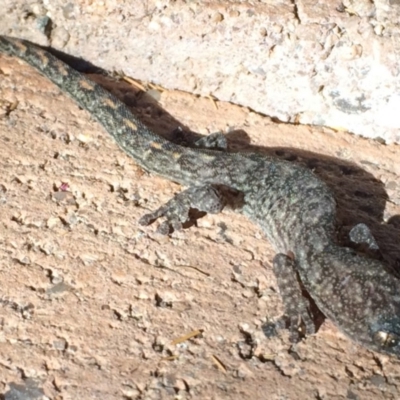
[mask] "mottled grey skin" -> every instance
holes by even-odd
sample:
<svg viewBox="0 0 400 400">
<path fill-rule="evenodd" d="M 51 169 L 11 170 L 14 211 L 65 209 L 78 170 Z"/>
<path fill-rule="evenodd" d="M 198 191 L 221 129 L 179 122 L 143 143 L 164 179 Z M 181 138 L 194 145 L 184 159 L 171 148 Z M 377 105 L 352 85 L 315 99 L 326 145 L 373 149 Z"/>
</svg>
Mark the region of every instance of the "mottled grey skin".
<svg viewBox="0 0 400 400">
<path fill-rule="evenodd" d="M 297 165 L 258 154 L 227 153 L 219 149 L 225 147 L 223 139 L 217 135 L 208 140 L 201 140 L 197 148 L 180 147 L 154 134 L 133 115 L 126 106 L 102 88 L 69 67 L 44 50 L 22 40 L 0 36 L 0 52 L 22 59 L 46 76 L 98 120 L 121 148 L 146 170 L 189 187 L 155 212 L 142 217 L 141 224 L 147 224 L 160 217 L 165 217 L 166 221 L 160 227 L 161 232 L 168 233 L 170 228 L 179 229 L 188 217 L 188 212 L 191 206 L 207 212 L 219 212 L 224 206 L 224 186 L 243 194 L 243 206 L 239 211 L 261 226 L 267 237 L 278 253 L 274 260 L 274 268 L 285 307 L 285 319 L 290 325 L 293 340 L 297 338 L 301 326 L 307 335 L 314 332 L 314 325 L 310 317 L 308 303 L 301 295 L 299 279 L 321 311 L 337 325 L 339 329 L 355 341 L 371 349 L 400 356 L 400 282 L 388 272 L 383 264 L 336 244 L 334 232 L 336 203 L 330 191 L 311 171 Z"/>
</svg>

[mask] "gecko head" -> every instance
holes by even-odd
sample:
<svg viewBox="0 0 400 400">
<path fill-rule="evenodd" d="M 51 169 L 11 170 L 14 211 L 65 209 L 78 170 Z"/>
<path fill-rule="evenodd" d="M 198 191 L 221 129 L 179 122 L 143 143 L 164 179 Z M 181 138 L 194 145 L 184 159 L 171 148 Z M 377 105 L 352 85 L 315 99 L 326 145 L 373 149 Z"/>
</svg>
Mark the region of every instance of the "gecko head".
<svg viewBox="0 0 400 400">
<path fill-rule="evenodd" d="M 400 358 L 400 318 L 397 316 L 387 316 L 372 324 L 371 323 L 370 330 L 372 343 L 372 347 L 377 351 L 394 355 Z"/>
<path fill-rule="evenodd" d="M 392 355 L 400 358 L 400 280 L 395 276 L 379 261 L 358 253 L 351 249 L 335 247 L 328 254 L 329 259 L 324 258 L 323 262 L 330 262 L 341 278 L 337 288 L 341 301 L 339 313 L 335 302 L 328 305 L 335 312 L 333 316 L 337 318 L 338 326 L 353 339 L 371 350 Z"/>
</svg>

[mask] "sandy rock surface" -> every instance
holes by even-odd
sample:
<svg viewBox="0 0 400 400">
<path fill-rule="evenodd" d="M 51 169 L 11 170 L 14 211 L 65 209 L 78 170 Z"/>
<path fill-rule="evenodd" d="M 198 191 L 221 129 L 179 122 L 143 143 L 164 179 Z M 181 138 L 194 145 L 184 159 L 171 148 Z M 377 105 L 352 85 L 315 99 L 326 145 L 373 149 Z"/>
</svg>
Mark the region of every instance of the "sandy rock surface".
<svg viewBox="0 0 400 400">
<path fill-rule="evenodd" d="M 398 399 L 400 395 L 400 363 L 395 359 L 365 350 L 346 338 L 326 319 L 316 333 L 292 347 L 285 332 L 272 339 L 265 338 L 260 329 L 263 322 L 282 313 L 282 306 L 271 264 L 274 253 L 258 228 L 243 217 L 228 211 L 199 219 L 196 225 L 166 237 L 155 234 L 155 226 L 141 227 L 136 223 L 141 215 L 165 202 L 180 189 L 178 185 L 146 173 L 121 151 L 97 123 L 49 82 L 22 62 L 1 56 L 0 63 L 0 391 L 6 398 L 35 399 L 290 399 Z M 127 83 L 91 75 L 131 106 L 133 111 L 156 131 L 167 136 L 178 126 L 205 134 L 217 131 L 227 132 L 231 149 L 258 151 L 306 164 L 332 187 L 339 202 L 338 235 L 345 243 L 348 230 L 358 221 L 370 225 L 388 261 L 395 266 L 399 259 L 400 218 L 399 146 L 387 146 L 341 132 L 276 123 L 244 108 L 182 93 L 153 89 L 145 94 Z"/>
</svg>

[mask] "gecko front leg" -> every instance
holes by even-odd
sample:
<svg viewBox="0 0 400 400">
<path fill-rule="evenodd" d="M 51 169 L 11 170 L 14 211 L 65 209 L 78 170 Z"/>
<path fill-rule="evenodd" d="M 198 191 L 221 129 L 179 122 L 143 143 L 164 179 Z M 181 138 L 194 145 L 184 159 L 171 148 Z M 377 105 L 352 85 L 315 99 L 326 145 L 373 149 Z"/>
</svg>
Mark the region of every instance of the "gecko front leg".
<svg viewBox="0 0 400 400">
<path fill-rule="evenodd" d="M 191 187 L 177 194 L 165 204 L 156 210 L 143 216 L 139 221 L 139 225 L 149 225 L 159 218 L 164 217 L 166 220 L 160 224 L 157 230 L 160 233 L 165 235 L 170 233 L 173 230 L 178 230 L 182 229 L 182 224 L 189 221 L 189 213 L 190 209 L 196 209 L 203 212 L 214 214 L 219 213 L 223 208 L 226 202 L 221 189 L 216 185 L 209 185 L 204 185 Z"/>
<path fill-rule="evenodd" d="M 194 143 L 194 147 L 202 148 L 207 149 L 211 149 L 225 151 L 228 149 L 228 143 L 225 135 L 220 132 L 215 132 L 213 133 L 208 135 L 201 138 Z"/>
<path fill-rule="evenodd" d="M 362 244 L 367 245 L 369 249 L 377 252 L 380 249 L 371 231 L 367 225 L 363 223 L 359 223 L 352 228 L 349 233 L 350 240 L 356 244 Z"/>
<path fill-rule="evenodd" d="M 221 132 L 215 132 L 205 136 L 201 137 L 195 141 L 189 140 L 185 137 L 185 133 L 181 127 L 177 127 L 179 128 L 174 129 L 172 133 L 173 136 L 172 141 L 177 144 L 187 147 L 195 148 L 208 149 L 223 151 L 228 151 L 228 143 L 225 135 Z"/>
</svg>

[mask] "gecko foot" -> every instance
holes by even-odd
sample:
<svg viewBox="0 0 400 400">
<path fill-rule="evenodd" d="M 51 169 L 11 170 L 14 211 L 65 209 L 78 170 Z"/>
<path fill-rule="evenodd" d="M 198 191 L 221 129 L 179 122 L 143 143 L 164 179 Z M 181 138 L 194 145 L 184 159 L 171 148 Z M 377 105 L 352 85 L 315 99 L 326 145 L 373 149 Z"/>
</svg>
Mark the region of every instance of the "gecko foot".
<svg viewBox="0 0 400 400">
<path fill-rule="evenodd" d="M 223 208 L 225 203 L 222 193 L 216 185 L 203 185 L 189 188 L 175 195 L 172 199 L 155 211 L 144 215 L 139 221 L 139 225 L 149 225 L 159 218 L 164 217 L 166 220 L 160 224 L 157 230 L 158 233 L 166 235 L 174 230 L 176 231 L 182 229 L 182 224 L 190 220 L 189 213 L 190 209 L 196 209 L 203 212 L 215 214 L 220 212 Z"/>
<path fill-rule="evenodd" d="M 284 314 L 275 321 L 266 323 L 262 328 L 265 335 L 269 337 L 276 335 L 277 331 L 283 329 L 289 329 L 291 342 L 297 342 L 303 337 L 315 333 L 315 325 L 311 316 L 310 305 L 306 298 L 302 294 L 302 290 L 297 277 L 295 262 L 290 258 L 284 254 L 277 254 L 274 258 L 273 262 L 274 272 L 276 276 L 279 289 L 285 308 Z"/>
</svg>

